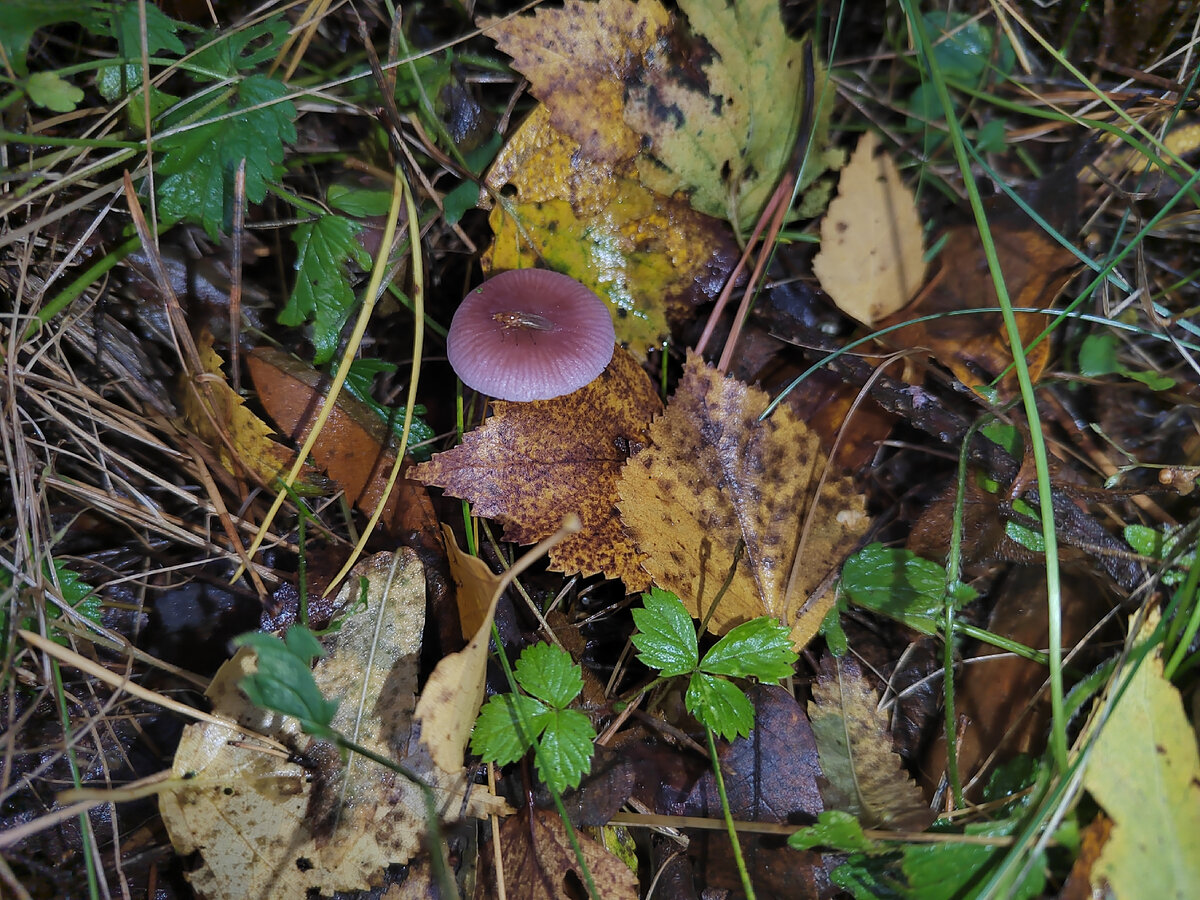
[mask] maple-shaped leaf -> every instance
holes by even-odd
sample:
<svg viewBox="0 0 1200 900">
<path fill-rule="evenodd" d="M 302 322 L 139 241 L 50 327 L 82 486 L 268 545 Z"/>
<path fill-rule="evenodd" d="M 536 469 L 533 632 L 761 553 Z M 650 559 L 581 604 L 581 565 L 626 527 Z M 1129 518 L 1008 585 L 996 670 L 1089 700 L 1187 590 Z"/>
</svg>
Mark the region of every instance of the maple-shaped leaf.
<svg viewBox="0 0 1200 900">
<path fill-rule="evenodd" d="M 499 271 L 545 264 L 588 285 L 609 304 L 619 342 L 640 359 L 669 335 L 669 324 L 686 316 L 697 304 L 716 298 L 737 258 L 737 247 L 726 223 L 695 211 L 683 200 L 655 194 L 637 180 L 632 155 L 621 164 L 595 163 L 583 156 L 578 141 L 553 127 L 551 110 L 542 105 L 528 117 L 501 152 L 486 177 L 486 184 L 495 194 L 516 189 L 516 197 L 494 207 L 489 221 L 496 237 L 482 259 L 485 271 Z"/>
<path fill-rule="evenodd" d="M 670 16 L 658 0 L 599 0 L 595 2 L 567 0 L 561 9 L 540 8 L 531 16 L 480 19 L 480 28 L 514 59 L 514 67 L 529 79 L 531 93 L 548 107 L 550 125 L 576 140 L 585 159 L 608 162 L 632 159 L 640 149 L 641 136 L 623 122 L 626 81 L 636 74 L 646 57 L 670 28 Z"/>
<path fill-rule="evenodd" d="M 809 716 L 817 743 L 822 769 L 827 783 L 822 791 L 828 807 L 841 809 L 856 815 L 864 827 L 879 827 L 897 830 L 924 830 L 935 819 L 921 791 L 904 770 L 894 749 L 887 716 L 878 710 L 879 698 L 853 659 L 825 656 L 809 707 Z"/>
<path fill-rule="evenodd" d="M 744 543 L 745 555 L 709 621 L 709 630 L 722 634 L 741 623 L 765 613 L 787 626 L 797 649 L 813 638 L 833 601 L 832 591 L 809 597 L 867 529 L 865 503 L 848 478 L 829 477 L 820 485 L 827 464 L 817 436 L 783 406 L 760 423 L 769 399 L 765 392 L 725 377 L 695 354 L 689 354 L 682 379 L 665 413 L 650 426 L 650 446 L 631 459 L 619 482 L 621 521 L 649 559 L 644 563 L 655 583 L 677 594 L 695 618 L 704 617 L 730 572 L 739 543 Z"/>
<path fill-rule="evenodd" d="M 556 532 L 567 512 L 579 514 L 583 530 L 550 550 L 551 568 L 564 573 L 602 574 L 623 580 L 631 593 L 649 587 L 649 578 L 641 567 L 642 557 L 622 531 L 614 510 L 619 473 L 631 449 L 645 443 L 648 422 L 662 407 L 651 380 L 628 353 L 618 347 L 608 368 L 590 384 L 561 398 L 523 403 L 496 401 L 491 419 L 464 437 L 463 444 L 413 469 L 410 478 L 443 488 L 449 494 L 471 501 L 474 514 L 503 522 L 505 540 L 530 545 Z"/>
<path fill-rule="evenodd" d="M 814 84 L 806 86 L 805 41 L 795 41 L 786 34 L 777 0 L 735 0 L 715 3 L 710 0 L 679 0 L 692 30 L 694 43 L 686 60 L 667 53 L 654 53 L 637 80 L 629 84 L 624 121 L 646 137 L 650 145 L 638 166 L 644 184 L 661 193 L 686 192 L 695 208 L 710 215 L 723 216 L 742 232 L 754 223 L 790 160 L 807 103 L 812 102 L 813 139 L 800 187 L 804 187 L 842 158 L 839 152 L 824 149 L 829 103 L 821 102 L 824 71 L 814 66 Z"/>
<path fill-rule="evenodd" d="M 831 202 L 821 224 L 821 249 L 813 260 L 813 271 L 841 311 L 868 325 L 904 306 L 923 283 L 925 268 L 922 227 L 912 191 L 900 180 L 899 172 L 890 155 L 877 153 L 878 141 L 873 132 L 864 133 L 847 165 L 840 172 L 837 197 Z"/>
</svg>

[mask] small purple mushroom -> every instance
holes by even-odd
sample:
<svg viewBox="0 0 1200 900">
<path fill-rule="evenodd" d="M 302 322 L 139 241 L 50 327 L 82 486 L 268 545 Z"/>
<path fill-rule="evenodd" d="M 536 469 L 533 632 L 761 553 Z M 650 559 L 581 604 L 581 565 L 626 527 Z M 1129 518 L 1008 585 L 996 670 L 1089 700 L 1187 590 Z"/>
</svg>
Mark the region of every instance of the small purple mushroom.
<svg viewBox="0 0 1200 900">
<path fill-rule="evenodd" d="M 604 302 L 588 288 L 568 276 L 548 270 L 520 269 L 497 274 L 466 296 L 455 314 L 447 338 L 447 355 L 452 368 L 468 387 L 496 398 L 513 401 L 542 400 L 568 394 L 591 382 L 606 368 L 614 352 L 615 334 L 611 316 Z"/>
</svg>

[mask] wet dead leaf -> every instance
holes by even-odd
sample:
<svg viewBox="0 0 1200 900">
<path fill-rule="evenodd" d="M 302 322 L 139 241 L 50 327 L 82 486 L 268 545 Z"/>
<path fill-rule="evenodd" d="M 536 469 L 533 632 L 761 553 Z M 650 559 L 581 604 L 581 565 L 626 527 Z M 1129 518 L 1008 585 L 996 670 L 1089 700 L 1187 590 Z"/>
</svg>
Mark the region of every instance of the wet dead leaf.
<svg viewBox="0 0 1200 900">
<path fill-rule="evenodd" d="M 342 489 L 350 502 L 365 514 L 370 515 L 382 500 L 383 490 L 395 461 L 396 443 L 390 430 L 375 412 L 348 392 L 343 390 L 312 449 L 312 457 Z M 281 430 L 299 445 L 305 440 L 327 396 L 328 377 L 283 351 L 265 347 L 256 349 L 247 355 L 246 362 L 260 402 Z M 433 515 L 424 487 L 402 476 L 397 480 L 380 521 L 391 533 L 427 529 Z"/>
<path fill-rule="evenodd" d="M 878 710 L 879 696 L 862 674 L 856 662 L 849 657 L 840 659 L 826 655 L 809 706 L 809 716 L 820 754 L 821 767 L 827 783 L 823 790 L 828 807 L 849 812 L 858 817 L 863 826 L 923 832 L 935 819 L 921 791 L 904 770 L 899 757 L 893 750 L 891 732 L 887 716 Z"/>
<path fill-rule="evenodd" d="M 596 2 L 567 1 L 561 9 L 539 8 L 530 16 L 481 19 L 479 26 L 514 62 L 514 67 L 529 79 L 531 93 L 546 105 L 551 126 L 575 140 L 585 159 L 613 163 L 632 159 L 640 149 L 641 136 L 623 122 L 625 83 L 637 70 L 670 26 L 670 16 L 657 0 L 600 0 Z"/>
<path fill-rule="evenodd" d="M 202 853 L 203 865 L 188 876 L 197 893 L 210 898 L 275 897 L 369 889 L 389 864 L 405 862 L 421 849 L 426 828 L 421 793 L 412 783 L 368 760 L 352 755 L 343 768 L 333 746 L 304 737 L 295 722 L 252 706 L 236 684 L 254 669 L 254 653 L 245 647 L 219 671 L 207 693 L 215 710 L 249 728 L 303 749 L 314 768 L 308 770 L 250 746 L 235 745 L 229 730 L 202 724 L 186 727 L 173 763 L 174 789 L 160 794 L 160 809 L 177 853 Z M 452 774 L 439 774 L 411 737 L 411 723 L 424 617 L 425 595 L 419 560 L 407 549 L 395 555 L 382 553 L 354 569 L 368 580 L 367 606 L 347 619 L 332 655 L 318 662 L 313 674 L 325 695 L 342 697 L 334 726 L 376 752 L 401 761 L 435 787 L 440 807 L 450 819 L 459 816 L 468 784 L 462 769 Z M 506 804 L 473 785 L 466 809 L 475 816 L 503 810 Z M 345 608 L 356 602 L 359 579 L 353 577 L 340 600 Z"/>
<path fill-rule="evenodd" d="M 830 204 L 821 225 L 821 249 L 813 260 L 813 271 L 840 310 L 867 326 L 903 307 L 924 281 L 925 268 L 922 227 L 912 192 L 903 183 L 891 155 L 879 152 L 878 139 L 871 131 L 864 133 L 849 161 L 840 173 L 837 196 Z"/>
<path fill-rule="evenodd" d="M 636 178 L 632 155 L 619 162 L 592 161 L 574 138 L 553 128 L 550 107 L 537 107 L 502 150 L 485 180 L 492 190 L 516 189 L 515 197 L 497 204 L 489 218 L 495 237 L 483 260 L 485 271 L 494 272 L 543 264 L 587 284 L 609 304 L 619 342 L 641 360 L 669 335 L 670 324 L 683 318 L 694 306 L 716 297 L 736 260 L 737 249 L 726 224 L 696 212 L 686 202 L 650 192 Z"/>
<path fill-rule="evenodd" d="M 555 812 L 533 808 L 532 817 L 525 811 L 508 819 L 500 829 L 501 855 L 507 896 L 531 900 L 562 900 L 579 895 L 577 888 L 583 883 L 582 874 L 561 819 Z M 638 897 L 637 877 L 621 860 L 587 835 L 576 833 L 584 859 L 600 897 L 633 900 Z M 495 884 L 497 873 L 489 869 L 480 884 Z M 485 865 L 489 865 L 491 853 L 480 856 Z M 482 896 L 496 897 L 493 890 Z"/>
<path fill-rule="evenodd" d="M 738 544 L 744 542 L 746 552 L 707 627 L 720 635 L 739 623 L 765 614 L 776 618 L 791 629 L 792 640 L 799 649 L 813 637 L 834 599 L 828 590 L 810 601 L 810 595 L 853 546 L 868 526 L 864 500 L 848 478 L 830 477 L 815 497 L 826 462 L 817 437 L 783 407 L 762 423 L 758 419 L 770 400 L 763 391 L 724 377 L 695 354 L 689 354 L 682 379 L 667 409 L 650 427 L 650 446 L 632 458 L 622 472 L 618 487 L 621 521 L 648 558 L 644 564 L 655 583 L 676 593 L 696 618 L 704 617 L 731 569 Z M 815 502 L 818 508 L 801 545 L 807 514 Z M 789 587 L 794 564 L 798 573 Z"/>
<path fill-rule="evenodd" d="M 963 384 L 971 388 L 989 383 L 1012 363 L 1012 355 L 1000 313 L 981 313 L 977 315 L 944 317 L 908 326 L 888 335 L 891 345 L 926 348 L 935 359 L 950 369 Z M 878 323 L 882 327 L 919 317 L 959 310 L 998 307 L 997 296 L 976 228 L 972 224 L 951 228 L 939 257 L 941 268 L 909 306 Z M 1074 255 L 1032 224 L 1017 226 L 998 221 L 990 228 L 1013 307 L 1048 308 L 1071 276 L 1077 263 Z M 1045 316 L 1027 313 L 1016 314 L 1021 341 L 1026 347 L 1050 321 Z M 1049 356 L 1049 342 L 1044 340 L 1026 354 L 1030 375 L 1036 382 Z M 1000 383 L 1001 394 L 1008 398 L 1018 391 L 1015 373 L 1010 371 Z"/>
<path fill-rule="evenodd" d="M 648 588 L 649 578 L 641 567 L 642 557 L 624 533 L 614 510 L 619 473 L 630 452 L 645 443 L 648 422 L 662 407 L 650 380 L 630 355 L 618 348 L 609 366 L 594 382 L 564 397 L 525 403 L 495 401 L 492 416 L 479 428 L 466 435 L 461 445 L 413 469 L 413 479 L 443 488 L 447 493 L 470 501 L 475 515 L 495 519 L 504 524 L 503 539 L 528 545 L 555 533 L 567 512 L 576 512 L 582 521 L 582 531 L 550 550 L 551 569 L 565 573 L 602 574 L 609 578 L 622 579 L 630 592 Z"/>
<path fill-rule="evenodd" d="M 202 384 L 185 387 L 181 405 L 187 425 L 202 439 L 214 448 L 227 471 L 238 477 L 247 473 L 260 484 L 269 485 L 294 461 L 294 451 L 272 439 L 273 429 L 244 406 L 244 400 L 233 391 L 222 372 L 222 360 L 213 348 L 214 338 L 210 331 L 205 330 L 196 338 L 197 349 L 207 377 Z M 318 472 L 307 466 L 301 477 L 301 483 L 310 485 L 319 480 Z"/>
</svg>

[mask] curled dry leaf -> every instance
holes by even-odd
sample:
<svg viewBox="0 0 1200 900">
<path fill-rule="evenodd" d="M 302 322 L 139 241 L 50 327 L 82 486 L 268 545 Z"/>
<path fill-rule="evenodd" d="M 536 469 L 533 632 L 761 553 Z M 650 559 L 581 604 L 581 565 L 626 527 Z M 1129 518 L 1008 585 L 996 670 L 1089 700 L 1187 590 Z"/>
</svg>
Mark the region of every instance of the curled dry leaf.
<svg viewBox="0 0 1200 900">
<path fill-rule="evenodd" d="M 422 795 L 412 783 L 371 761 L 351 754 L 344 768 L 334 747 L 302 736 L 295 722 L 250 705 L 237 683 L 255 670 L 254 653 L 245 647 L 221 668 L 206 694 L 217 712 L 237 721 L 252 733 L 266 734 L 302 749 L 315 766 L 312 771 L 246 744 L 233 743 L 239 735 L 206 723 L 186 727 L 172 766 L 173 786 L 160 795 L 160 809 L 177 853 L 202 853 L 203 864 L 188 876 L 197 893 L 209 898 L 302 897 L 305 893 L 367 890 L 389 864 L 404 862 L 420 851 L 426 828 Z M 318 662 L 313 674 L 324 695 L 342 698 L 333 726 L 372 751 L 402 762 L 435 788 L 439 807 L 457 816 L 469 788 L 462 768 L 448 774 L 437 772 L 410 732 L 426 602 L 420 564 L 410 550 L 380 555 L 357 566 L 353 574 L 368 577 L 367 609 L 347 617 L 332 655 Z M 473 816 L 505 811 L 508 806 L 478 786 L 471 786 L 466 808 Z M 358 578 L 351 578 L 340 603 L 349 607 L 357 598 Z"/>
<path fill-rule="evenodd" d="M 925 271 L 922 227 L 912 192 L 904 185 L 891 155 L 878 152 L 878 140 L 873 132 L 865 132 L 840 176 L 837 195 L 829 206 L 821 226 L 821 249 L 813 260 L 813 269 L 823 288 L 843 312 L 868 326 L 903 307 L 923 283 Z"/>
<path fill-rule="evenodd" d="M 413 469 L 413 479 L 443 488 L 447 493 L 470 501 L 475 515 L 496 519 L 504 524 L 503 539 L 527 545 L 554 534 L 568 511 L 579 514 L 583 531 L 550 550 L 551 569 L 566 573 L 597 574 L 623 580 L 630 591 L 641 591 L 650 585 L 640 555 L 623 531 L 614 510 L 619 473 L 630 452 L 645 443 L 649 419 L 662 408 L 652 383 L 630 354 L 618 348 L 606 370 L 594 382 L 564 397 L 525 403 L 495 402 L 493 416 L 479 428 L 466 435 L 461 445 Z"/>
<path fill-rule="evenodd" d="M 827 465 L 817 437 L 783 407 L 763 422 L 758 421 L 770 398 L 762 391 L 725 377 L 690 353 L 680 383 L 666 411 L 650 428 L 650 445 L 626 464 L 618 484 L 621 521 L 648 558 L 644 564 L 655 583 L 676 593 L 696 618 L 705 616 L 732 568 L 738 544 L 744 542 L 745 554 L 709 622 L 708 629 L 721 635 L 740 623 L 765 614 L 776 618 L 789 628 L 797 649 L 812 639 L 833 602 L 832 590 L 811 595 L 854 546 L 868 525 L 864 500 L 848 478 L 823 477 Z"/>
</svg>

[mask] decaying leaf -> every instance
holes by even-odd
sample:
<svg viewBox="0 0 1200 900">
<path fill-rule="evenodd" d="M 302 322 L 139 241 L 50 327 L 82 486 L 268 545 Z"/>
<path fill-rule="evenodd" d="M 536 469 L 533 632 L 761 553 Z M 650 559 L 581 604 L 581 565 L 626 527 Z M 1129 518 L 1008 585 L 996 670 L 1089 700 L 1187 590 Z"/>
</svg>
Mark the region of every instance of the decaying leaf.
<svg viewBox="0 0 1200 900">
<path fill-rule="evenodd" d="M 813 260 L 813 271 L 840 310 L 868 326 L 903 307 L 924 281 L 925 265 L 921 223 L 912 192 L 902 183 L 897 167 L 889 154 L 878 152 L 878 138 L 870 131 L 864 133 L 849 161 L 840 174 L 837 197 L 830 203 L 821 225 L 821 249 Z"/>
<path fill-rule="evenodd" d="M 641 136 L 623 122 L 625 81 L 633 75 L 670 26 L 670 16 L 657 0 L 599 0 L 595 2 L 567 0 L 561 9 L 539 7 L 532 16 L 481 19 L 479 24 L 484 33 L 495 40 L 500 49 L 514 58 L 514 67 L 529 79 L 531 93 L 545 104 L 550 126 L 571 137 L 587 160 L 615 163 L 632 159 L 640 149 Z"/>
<path fill-rule="evenodd" d="M 527 812 L 510 818 L 500 828 L 500 844 L 507 897 L 518 897 L 524 900 L 559 900 L 576 895 L 576 889 L 583 881 L 581 870 L 561 819 L 555 812 L 532 808 L 532 822 Z M 587 835 L 577 832 L 576 837 L 599 897 L 618 900 L 638 898 L 638 878 L 624 862 Z M 480 884 L 495 884 L 498 875 L 490 869 Z M 490 853 L 481 857 L 485 865 L 490 865 Z M 498 895 L 491 891 L 483 896 L 493 897 Z"/>
<path fill-rule="evenodd" d="M 1013 362 L 1001 315 L 997 312 L 937 318 L 900 329 L 887 337 L 892 346 L 923 347 L 969 388 L 988 384 Z M 998 307 L 997 297 L 976 227 L 965 225 L 949 229 L 940 255 L 941 267 L 913 302 L 902 310 L 878 323 L 882 327 L 919 317 L 965 309 Z M 1031 223 L 1021 226 L 998 222 L 990 228 L 1012 305 L 1019 308 L 1048 308 L 1077 266 L 1075 256 Z M 1019 312 L 1016 317 L 1023 345 L 1027 346 L 1050 321 L 1043 315 Z M 1031 377 L 1038 379 L 1049 356 L 1049 341 L 1043 340 L 1026 355 Z M 1000 385 L 1002 395 L 1011 397 L 1017 390 L 1016 374 L 1010 371 Z"/>
<path fill-rule="evenodd" d="M 230 731 L 203 723 L 186 727 L 173 763 L 174 785 L 160 795 L 160 808 L 176 851 L 184 855 L 200 851 L 204 864 L 188 876 L 198 893 L 208 898 L 299 897 L 312 890 L 322 893 L 368 889 L 388 864 L 404 862 L 420 850 L 426 829 L 422 796 L 413 784 L 375 763 L 352 755 L 344 768 L 333 746 L 304 737 L 294 722 L 252 706 L 236 685 L 255 669 L 253 652 L 244 648 L 218 672 L 207 694 L 216 710 L 252 730 L 296 746 L 313 765 L 312 771 L 250 746 L 236 745 Z M 408 550 L 395 554 L 381 554 L 355 568 L 355 574 L 368 578 L 367 608 L 348 617 L 331 656 L 318 663 L 313 674 L 325 695 L 342 697 L 334 726 L 374 752 L 399 760 L 434 787 L 443 814 L 452 819 L 459 815 L 469 786 L 461 768 L 453 774 L 437 773 L 410 734 L 426 598 L 419 560 Z M 474 816 L 502 811 L 506 805 L 477 786 L 471 786 L 465 809 Z M 360 579 L 351 578 L 342 598 L 343 606 L 354 606 Z"/>
<path fill-rule="evenodd" d="M 619 342 L 641 360 L 669 334 L 669 325 L 699 303 L 715 298 L 736 259 L 737 248 L 725 223 L 696 212 L 686 202 L 650 192 L 636 178 L 632 155 L 616 162 L 590 160 L 573 137 L 554 129 L 550 107 L 536 108 L 502 150 L 487 176 L 486 185 L 497 194 L 506 187 L 516 190 L 516 197 L 496 204 L 489 221 L 496 237 L 482 259 L 485 271 L 494 272 L 543 264 L 585 283 L 610 305 Z"/>
<path fill-rule="evenodd" d="M 1179 691 L 1163 676 L 1163 663 L 1158 651 L 1151 651 L 1136 667 L 1110 715 L 1099 732 L 1084 777 L 1084 785 L 1113 820 L 1113 830 L 1090 874 L 1094 887 L 1107 886 L 1116 897 L 1186 898 L 1193 895 L 1200 880 L 1200 764 L 1196 736 L 1185 712 Z M 1138 638 L 1149 641 L 1159 623 L 1157 613 L 1151 613 L 1143 624 Z"/>
<path fill-rule="evenodd" d="M 840 151 L 826 149 L 824 136 L 830 103 L 821 103 L 824 71 L 815 65 L 812 84 L 806 84 L 805 64 L 806 42 L 791 39 L 784 28 L 777 0 L 737 0 L 715 3 L 704 0 L 680 0 L 693 36 L 693 46 L 678 55 L 659 53 L 648 59 L 644 73 L 629 85 L 624 120 L 647 138 L 650 147 L 639 160 L 638 170 L 645 185 L 668 196 L 682 190 L 698 211 L 727 218 L 740 232 L 751 227 L 789 163 L 807 103 L 815 125 L 800 189 L 842 161 Z"/>
<path fill-rule="evenodd" d="M 576 512 L 582 521 L 582 531 L 550 550 L 551 566 L 556 572 L 598 574 L 623 580 L 630 592 L 646 589 L 650 580 L 641 566 L 642 557 L 624 533 L 614 511 L 619 473 L 630 452 L 645 443 L 648 422 L 662 407 L 651 381 L 631 356 L 618 348 L 608 368 L 594 382 L 562 398 L 524 403 L 496 401 L 492 418 L 464 437 L 463 444 L 413 469 L 413 479 L 444 488 L 450 495 L 470 500 L 475 515 L 496 519 L 504 524 L 503 539 L 521 544 L 531 544 L 556 532 L 566 513 Z"/>
<path fill-rule="evenodd" d="M 709 622 L 709 629 L 721 635 L 737 624 L 764 614 L 775 617 L 790 629 L 793 642 L 799 649 L 814 636 L 833 601 L 832 591 L 809 596 L 849 551 L 868 526 L 864 500 L 848 478 L 828 477 L 817 495 L 826 462 L 817 437 L 783 407 L 759 423 L 769 398 L 760 390 L 724 377 L 695 354 L 689 354 L 683 376 L 666 412 L 650 427 L 650 446 L 632 458 L 622 472 L 619 485 L 621 521 L 648 558 L 644 564 L 655 583 L 678 594 L 694 617 L 704 617 L 732 568 L 739 543 L 744 543 L 745 554 Z M 815 502 L 817 511 L 806 531 L 809 511 Z"/>
<path fill-rule="evenodd" d="M 822 771 L 828 784 L 822 787 L 827 806 L 855 814 L 864 827 L 922 831 L 932 823 L 934 816 L 924 799 L 922 792 L 903 769 L 898 755 L 894 752 L 888 719 L 878 710 L 879 697 L 852 659 L 826 656 L 809 705 L 809 716 L 819 751 Z"/>
<path fill-rule="evenodd" d="M 221 368 L 223 362 L 213 348 L 214 339 L 211 332 L 205 330 L 196 338 L 197 349 L 206 373 L 210 376 L 200 384 L 185 387 L 182 400 L 183 416 L 196 434 L 213 446 L 227 471 L 235 475 L 249 474 L 262 485 L 270 485 L 294 459 L 294 451 L 272 439 L 272 429 L 244 406 L 244 400 L 228 385 Z M 307 466 L 301 480 L 307 484 L 319 479 L 315 470 Z"/>
</svg>

